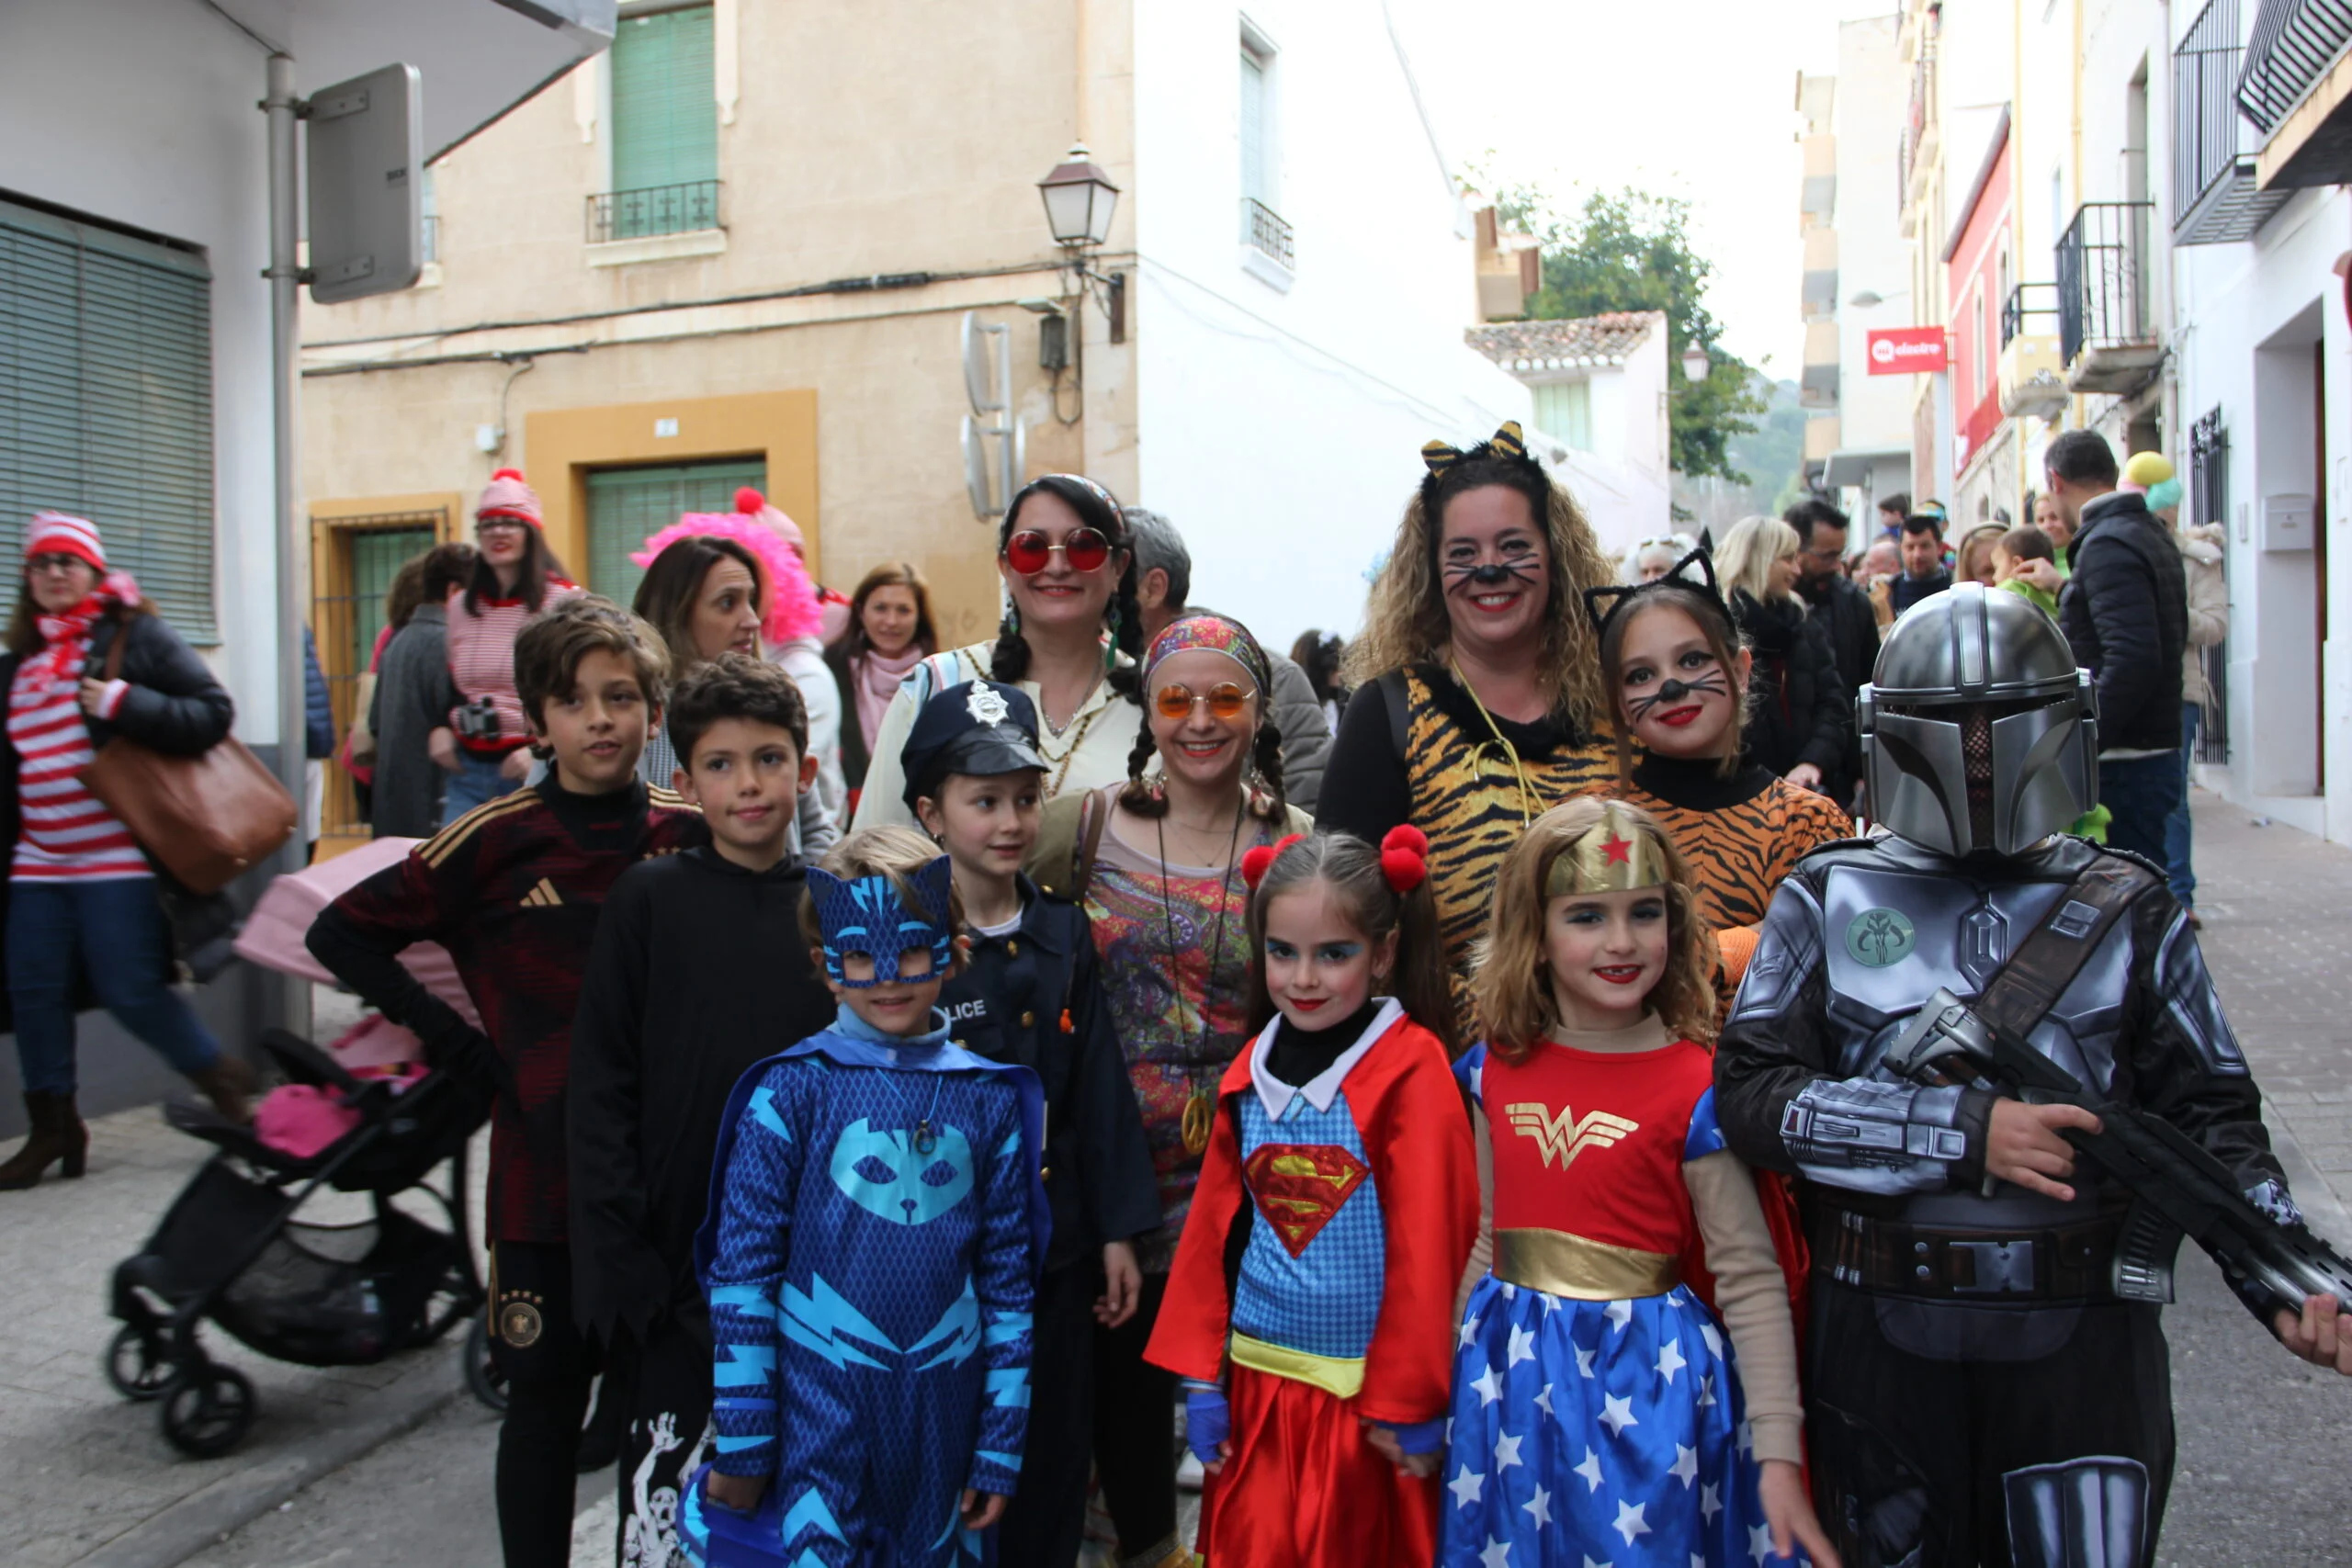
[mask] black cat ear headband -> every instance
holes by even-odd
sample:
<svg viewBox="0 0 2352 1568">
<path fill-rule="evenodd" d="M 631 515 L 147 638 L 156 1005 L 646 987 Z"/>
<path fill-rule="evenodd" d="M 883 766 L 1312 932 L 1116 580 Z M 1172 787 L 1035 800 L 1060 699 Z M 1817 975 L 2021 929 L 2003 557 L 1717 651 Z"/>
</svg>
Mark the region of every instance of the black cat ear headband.
<svg viewBox="0 0 2352 1568">
<path fill-rule="evenodd" d="M 1611 624 L 1643 595 L 1665 588 L 1680 588 L 1699 597 L 1736 637 L 1736 625 L 1722 595 L 1713 570 L 1710 552 L 1704 547 L 1694 548 L 1679 559 L 1663 576 L 1650 582 L 1632 585 L 1606 584 L 1583 590 L 1585 607 L 1598 635 L 1605 636 Z M 1685 575 L 1694 566 L 1696 574 Z"/>
</svg>

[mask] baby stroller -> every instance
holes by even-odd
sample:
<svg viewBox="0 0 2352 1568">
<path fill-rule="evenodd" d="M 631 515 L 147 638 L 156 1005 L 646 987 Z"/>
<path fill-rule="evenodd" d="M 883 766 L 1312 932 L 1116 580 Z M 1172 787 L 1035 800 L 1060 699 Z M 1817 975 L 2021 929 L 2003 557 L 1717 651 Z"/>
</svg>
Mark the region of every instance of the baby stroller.
<svg viewBox="0 0 2352 1568">
<path fill-rule="evenodd" d="M 468 1217 L 468 1140 L 490 1111 L 492 1088 L 460 1072 L 422 1070 L 416 1037 L 373 1015 L 326 1049 L 278 1030 L 259 1043 L 288 1082 L 262 1102 L 252 1127 L 230 1122 L 207 1107 L 171 1103 L 166 1120 L 218 1150 L 174 1201 L 141 1251 L 114 1270 L 111 1313 L 122 1323 L 107 1353 L 107 1378 L 130 1400 L 160 1402 L 161 1431 L 173 1447 L 199 1459 L 225 1454 L 243 1438 L 255 1411 L 254 1388 L 241 1372 L 209 1357 L 197 1334 L 204 1318 L 268 1358 L 315 1367 L 365 1365 L 439 1339 L 469 1315 L 481 1329 L 486 1293 L 473 1259 Z M 414 840 L 386 840 L 272 883 L 236 943 L 240 955 L 282 973 L 329 981 L 302 942 L 312 917 L 340 892 L 403 855 Z M 403 960 L 435 994 L 473 1021 L 474 1010 L 446 952 L 414 948 Z M 370 1218 L 348 1224 L 314 1224 L 296 1217 L 322 1189 L 368 1196 Z M 500 1393 L 486 1382 L 486 1343 L 469 1351 L 468 1377 L 479 1396 Z M 409 1191 L 428 1195 L 443 1227 L 418 1218 L 391 1201 Z M 446 1165 L 443 1186 L 428 1179 Z"/>
</svg>

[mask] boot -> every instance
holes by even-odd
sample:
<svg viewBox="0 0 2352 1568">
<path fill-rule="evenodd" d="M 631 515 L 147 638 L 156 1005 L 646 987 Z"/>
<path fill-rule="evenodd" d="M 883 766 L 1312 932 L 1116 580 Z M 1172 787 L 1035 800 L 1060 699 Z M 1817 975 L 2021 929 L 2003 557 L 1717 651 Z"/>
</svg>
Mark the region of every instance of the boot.
<svg viewBox="0 0 2352 1568">
<path fill-rule="evenodd" d="M 259 1089 L 257 1075 L 244 1059 L 223 1052 L 209 1066 L 187 1076 L 222 1118 L 240 1125 L 251 1123 L 252 1114 L 249 1100 Z"/>
<path fill-rule="evenodd" d="M 85 1172 L 88 1137 L 86 1127 L 78 1117 L 74 1096 L 28 1092 L 23 1096 L 30 1126 L 26 1143 L 0 1168 L 0 1191 L 34 1188 L 51 1162 L 62 1162 L 62 1174 L 67 1178 L 80 1178 Z"/>
</svg>

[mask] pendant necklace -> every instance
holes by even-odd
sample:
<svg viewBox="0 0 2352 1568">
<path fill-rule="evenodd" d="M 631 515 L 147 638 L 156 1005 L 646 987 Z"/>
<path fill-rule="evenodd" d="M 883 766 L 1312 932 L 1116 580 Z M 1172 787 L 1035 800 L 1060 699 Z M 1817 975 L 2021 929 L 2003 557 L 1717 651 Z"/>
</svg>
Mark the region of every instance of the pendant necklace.
<svg viewBox="0 0 2352 1568">
<path fill-rule="evenodd" d="M 1212 941 L 1204 952 L 1204 986 L 1200 1007 L 1202 1023 L 1199 1048 L 1188 1064 L 1190 1087 L 1180 1124 L 1186 1153 L 1199 1156 L 1206 1148 L 1214 1124 L 1214 1099 L 1201 1076 L 1207 1060 L 1213 1023 L 1209 1007 L 1229 908 L 1229 887 L 1241 824 L 1247 814 L 1247 800 L 1237 804 L 1225 871 L 1218 882 L 1218 909 Z M 1162 899 L 1170 977 L 1177 1006 L 1180 1047 L 1188 1032 L 1184 1021 L 1184 998 L 1178 970 L 1178 946 L 1172 913 L 1171 878 L 1165 843 L 1165 814 L 1154 819 L 1159 852 Z"/>
<path fill-rule="evenodd" d="M 933 1126 L 933 1116 L 936 1111 L 940 1095 L 944 1086 L 944 1074 L 937 1074 L 941 1081 L 935 1085 L 930 1110 L 923 1114 L 913 1130 L 911 1143 L 915 1153 L 927 1156 L 936 1151 L 937 1136 Z M 886 1073 L 883 1079 L 902 1105 L 911 1111 L 911 1104 L 892 1077 Z"/>
</svg>

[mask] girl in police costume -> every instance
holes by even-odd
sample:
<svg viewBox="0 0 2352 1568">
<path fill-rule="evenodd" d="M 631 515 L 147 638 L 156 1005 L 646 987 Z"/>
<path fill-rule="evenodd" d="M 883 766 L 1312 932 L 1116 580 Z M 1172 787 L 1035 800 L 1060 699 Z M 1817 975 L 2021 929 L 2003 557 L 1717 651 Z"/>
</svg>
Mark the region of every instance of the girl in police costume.
<svg viewBox="0 0 2352 1568">
<path fill-rule="evenodd" d="M 1446 1568 L 1493 1564 L 1746 1565 L 1801 1543 L 1817 1564 L 1835 1565 L 1801 1481 L 1801 1409 L 1786 1283 L 1749 1169 L 1723 1147 L 1712 1094 L 1712 949 L 1684 863 L 1654 818 L 1621 802 L 1585 797 L 1546 811 L 1505 859 L 1497 877 L 1491 930 L 1473 993 L 1487 1036 L 1456 1067 L 1474 1101 L 1490 1218 L 1473 1261 L 1487 1268 L 1469 1293 L 1457 1337 L 1441 1562 Z"/>
</svg>

